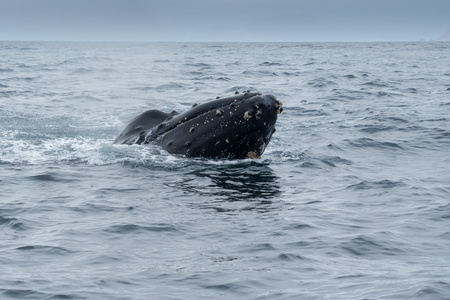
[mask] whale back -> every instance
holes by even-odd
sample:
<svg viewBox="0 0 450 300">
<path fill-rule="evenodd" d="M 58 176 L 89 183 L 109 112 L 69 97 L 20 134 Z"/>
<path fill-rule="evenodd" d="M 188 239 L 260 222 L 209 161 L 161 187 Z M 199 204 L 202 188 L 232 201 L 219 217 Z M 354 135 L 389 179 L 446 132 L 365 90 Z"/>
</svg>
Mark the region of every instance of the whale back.
<svg viewBox="0 0 450 300">
<path fill-rule="evenodd" d="M 154 110 L 148 110 L 134 118 L 130 122 L 124 129 L 116 138 L 113 143 L 116 144 L 142 144 L 145 140 L 145 136 L 155 127 L 160 124 L 171 116 L 178 114 L 175 111 L 168 113 L 153 109 Z"/>
</svg>

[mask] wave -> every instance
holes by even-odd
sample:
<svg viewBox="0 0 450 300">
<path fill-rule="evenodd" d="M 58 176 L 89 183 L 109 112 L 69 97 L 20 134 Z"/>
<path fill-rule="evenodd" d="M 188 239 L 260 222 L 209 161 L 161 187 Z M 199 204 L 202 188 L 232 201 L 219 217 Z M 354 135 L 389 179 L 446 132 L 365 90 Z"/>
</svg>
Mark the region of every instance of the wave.
<svg viewBox="0 0 450 300">
<path fill-rule="evenodd" d="M 62 299 L 77 299 L 78 297 L 73 298 L 67 295 L 57 294 L 59 295 L 45 293 L 38 290 L 28 289 L 0 289 L 1 292 L 6 298 L 11 299 L 58 299 L 60 298 L 54 296 L 62 296 L 61 300 Z"/>
<path fill-rule="evenodd" d="M 389 85 L 381 81 L 369 81 L 364 83 L 361 85 L 372 87 L 378 87 L 376 88 L 384 87 L 388 87 Z"/>
<path fill-rule="evenodd" d="M 14 70 L 10 68 L 0 68 L 0 73 L 10 73 L 14 72 Z"/>
<path fill-rule="evenodd" d="M 258 64 L 261 66 L 283 66 L 283 64 L 282 63 L 274 62 L 265 62 Z"/>
<path fill-rule="evenodd" d="M 297 115 L 302 116 L 312 117 L 323 116 L 327 116 L 328 114 L 325 110 L 321 109 L 309 109 L 302 107 L 291 107 L 293 108 L 289 108 Z"/>
<path fill-rule="evenodd" d="M 357 184 L 354 184 L 347 187 L 347 189 L 356 190 L 362 190 L 373 189 L 377 190 L 382 189 L 391 189 L 393 188 L 405 186 L 405 183 L 402 181 L 393 181 L 386 179 L 385 180 L 369 182 L 370 181 L 363 181 Z"/>
<path fill-rule="evenodd" d="M 231 79 L 231 78 L 224 76 L 216 78 L 216 80 L 221 81 L 230 81 Z"/>
<path fill-rule="evenodd" d="M 397 128 L 393 126 L 374 125 L 363 125 L 361 129 L 358 130 L 362 132 L 372 134 L 387 131 L 391 131 Z"/>
<path fill-rule="evenodd" d="M 62 183 L 71 182 L 75 182 L 80 181 L 80 178 L 72 178 L 72 176 L 65 175 L 60 172 L 48 173 L 47 172 L 43 174 L 33 175 L 27 178 L 33 181 L 52 182 L 64 182 Z"/>
<path fill-rule="evenodd" d="M 242 73 L 242 75 L 251 76 L 256 75 L 270 76 L 270 77 L 274 76 L 278 76 L 278 73 L 268 70 L 244 70 Z"/>
<path fill-rule="evenodd" d="M 363 257 L 369 257 L 392 256 L 396 256 L 403 255 L 405 252 L 403 248 L 405 246 L 397 242 L 391 242 L 389 236 L 391 235 L 388 233 L 380 233 L 379 235 L 385 237 L 382 239 L 376 239 L 375 237 L 364 235 L 360 235 L 347 241 L 340 243 L 339 248 L 343 250 L 352 256 Z"/>
<path fill-rule="evenodd" d="M 357 148 L 373 148 L 380 149 L 399 150 L 404 150 L 404 148 L 398 144 L 394 142 L 390 142 L 378 141 L 373 139 L 367 138 L 359 138 L 351 140 L 347 139 L 345 141 L 350 145 Z"/>
<path fill-rule="evenodd" d="M 27 245 L 29 246 L 21 246 L 17 248 L 16 249 L 16 250 L 23 251 L 27 251 L 38 252 L 43 254 L 52 255 L 67 255 L 73 253 L 73 251 L 67 249 L 62 247 L 56 246 L 33 245 Z"/>
<path fill-rule="evenodd" d="M 76 68 L 72 73 L 73 75 L 84 74 L 90 74 L 95 72 L 90 68 L 80 67 L 81 68 Z"/>
<path fill-rule="evenodd" d="M 155 224 L 150 226 L 148 225 L 143 226 L 143 225 L 130 224 L 126 224 L 124 225 L 113 225 L 104 230 L 105 232 L 110 233 L 123 234 L 138 233 L 142 233 L 147 231 L 154 232 L 169 232 L 173 233 L 182 232 L 175 225 L 171 224 Z"/>
<path fill-rule="evenodd" d="M 14 217 L 5 217 L 0 215 L 0 228 L 4 226 L 5 226 L 15 231 L 23 231 L 29 229 L 25 224 Z"/>
<path fill-rule="evenodd" d="M 317 77 L 312 80 L 311 80 L 306 84 L 313 86 L 311 87 L 320 88 L 326 87 L 330 85 L 336 85 L 336 82 L 327 79 L 322 77 Z"/>
<path fill-rule="evenodd" d="M 293 77 L 299 76 L 303 73 L 299 71 L 290 72 L 287 71 L 280 73 L 286 76 L 295 76 Z"/>
<path fill-rule="evenodd" d="M 212 65 L 211 64 L 203 63 L 186 63 L 185 66 L 190 67 L 196 67 L 200 69 L 200 70 L 211 69 L 212 67 Z"/>
<path fill-rule="evenodd" d="M 319 158 L 320 161 L 332 167 L 336 167 L 336 166 L 341 164 L 346 165 L 352 165 L 353 163 L 351 160 L 345 159 L 338 156 L 327 156 Z"/>
<path fill-rule="evenodd" d="M 159 92 L 164 92 L 173 90 L 177 90 L 182 89 L 185 87 L 183 84 L 174 82 L 170 82 L 170 83 L 163 84 L 156 87 L 155 90 Z"/>
</svg>

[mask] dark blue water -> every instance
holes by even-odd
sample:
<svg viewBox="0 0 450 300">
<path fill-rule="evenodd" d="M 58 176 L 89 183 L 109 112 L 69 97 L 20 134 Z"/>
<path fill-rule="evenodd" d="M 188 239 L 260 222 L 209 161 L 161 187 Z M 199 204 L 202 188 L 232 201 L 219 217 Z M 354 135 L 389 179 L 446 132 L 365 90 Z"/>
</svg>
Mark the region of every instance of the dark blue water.
<svg viewBox="0 0 450 300">
<path fill-rule="evenodd" d="M 212 43 L 100 43 L 0 42 L 0 299 L 450 299 L 450 43 Z M 157 147 L 112 145 L 113 140 L 131 118 L 149 108 L 183 111 L 195 103 L 232 95 L 235 91 L 252 90 L 274 95 L 284 103 L 284 111 L 278 118 L 277 129 L 261 160 L 221 161 L 174 156 Z"/>
</svg>

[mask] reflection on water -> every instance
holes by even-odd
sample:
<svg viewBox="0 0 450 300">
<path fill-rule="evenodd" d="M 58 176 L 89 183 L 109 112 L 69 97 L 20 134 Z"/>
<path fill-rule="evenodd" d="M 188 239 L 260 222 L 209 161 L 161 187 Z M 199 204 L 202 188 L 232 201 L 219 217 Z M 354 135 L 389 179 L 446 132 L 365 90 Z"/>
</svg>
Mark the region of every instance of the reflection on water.
<svg viewBox="0 0 450 300">
<path fill-rule="evenodd" d="M 169 185 L 173 187 L 179 188 L 189 194 L 195 194 L 202 197 L 207 197 L 207 207 L 222 211 L 248 209 L 267 210 L 272 203 L 273 199 L 281 194 L 280 188 L 278 184 L 278 178 L 269 166 L 260 163 L 248 162 L 229 165 L 211 165 L 193 170 L 184 175 L 183 181 L 173 182 Z M 234 203 L 231 208 L 224 208 L 224 205 Z"/>
</svg>

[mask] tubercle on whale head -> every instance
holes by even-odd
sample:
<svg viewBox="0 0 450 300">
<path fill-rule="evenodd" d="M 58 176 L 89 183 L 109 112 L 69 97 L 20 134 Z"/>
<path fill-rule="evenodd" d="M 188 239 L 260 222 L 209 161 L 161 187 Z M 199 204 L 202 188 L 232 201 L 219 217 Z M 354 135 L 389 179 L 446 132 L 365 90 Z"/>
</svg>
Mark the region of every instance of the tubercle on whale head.
<svg viewBox="0 0 450 300">
<path fill-rule="evenodd" d="M 281 114 L 283 110 L 283 103 L 281 101 L 277 100 L 279 104 L 277 105 L 279 105 L 277 109 L 277 114 Z"/>
</svg>

